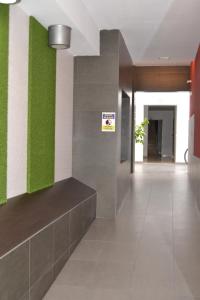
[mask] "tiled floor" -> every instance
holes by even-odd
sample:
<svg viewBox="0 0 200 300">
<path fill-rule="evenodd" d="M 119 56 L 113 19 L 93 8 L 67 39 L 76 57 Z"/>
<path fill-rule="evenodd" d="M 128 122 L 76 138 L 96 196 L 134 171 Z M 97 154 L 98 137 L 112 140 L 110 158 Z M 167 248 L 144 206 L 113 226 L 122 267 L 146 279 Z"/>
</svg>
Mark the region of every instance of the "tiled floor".
<svg viewBox="0 0 200 300">
<path fill-rule="evenodd" d="M 62 271 L 46 296 L 44 300 L 177 300 L 200 300 L 200 216 L 190 190 L 188 180 L 187 167 L 181 165 L 165 164 L 145 164 L 136 166 L 136 171 L 133 177 L 133 186 L 119 215 L 115 221 L 98 219 L 94 223 Z"/>
</svg>

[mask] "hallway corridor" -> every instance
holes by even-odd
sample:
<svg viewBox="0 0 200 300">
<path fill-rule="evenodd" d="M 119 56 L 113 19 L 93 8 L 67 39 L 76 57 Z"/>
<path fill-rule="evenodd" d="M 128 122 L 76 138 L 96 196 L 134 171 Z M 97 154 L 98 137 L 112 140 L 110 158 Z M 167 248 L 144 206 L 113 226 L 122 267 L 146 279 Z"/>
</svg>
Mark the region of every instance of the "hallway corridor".
<svg viewBox="0 0 200 300">
<path fill-rule="evenodd" d="M 200 300 L 200 216 L 190 190 L 188 179 L 187 169 L 184 165 L 164 164 L 155 164 L 136 164 L 136 170 L 133 176 L 133 186 L 119 215 L 115 221 L 100 219 L 96 220 L 67 263 L 46 296 L 44 300 L 177 300 Z"/>
</svg>

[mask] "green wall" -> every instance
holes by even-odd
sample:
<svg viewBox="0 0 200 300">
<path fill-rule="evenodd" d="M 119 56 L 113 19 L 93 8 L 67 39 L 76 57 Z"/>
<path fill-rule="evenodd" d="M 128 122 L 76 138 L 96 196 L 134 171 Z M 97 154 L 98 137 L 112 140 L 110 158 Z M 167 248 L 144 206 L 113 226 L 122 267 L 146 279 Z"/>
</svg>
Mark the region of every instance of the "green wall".
<svg viewBox="0 0 200 300">
<path fill-rule="evenodd" d="M 6 203 L 6 194 L 7 172 L 7 113 L 8 91 L 8 49 L 9 27 L 9 6 L 7 5 L 0 4 L 0 204 Z"/>
<path fill-rule="evenodd" d="M 29 42 L 29 97 L 28 120 L 28 151 L 27 166 L 28 170 L 27 175 L 27 191 L 30 193 L 52 185 L 54 184 L 55 137 L 55 97 L 56 75 L 56 51 L 48 47 L 48 33 L 46 29 L 32 17 L 30 17 Z"/>
</svg>

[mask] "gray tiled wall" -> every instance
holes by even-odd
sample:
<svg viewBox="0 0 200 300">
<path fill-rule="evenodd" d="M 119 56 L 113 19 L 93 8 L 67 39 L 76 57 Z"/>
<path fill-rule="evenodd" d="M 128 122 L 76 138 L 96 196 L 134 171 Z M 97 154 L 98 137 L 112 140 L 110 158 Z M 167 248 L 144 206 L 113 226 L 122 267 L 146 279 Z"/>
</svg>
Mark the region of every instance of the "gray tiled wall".
<svg viewBox="0 0 200 300">
<path fill-rule="evenodd" d="M 132 60 L 128 51 L 127 47 L 120 32 L 119 37 L 119 90 L 125 93 L 126 97 L 128 96 L 130 100 L 130 112 L 132 112 Z M 130 124 L 129 133 L 127 136 L 128 139 L 127 144 L 129 148 L 127 161 L 123 163 L 118 163 L 117 166 L 117 211 L 120 209 L 126 196 L 129 190 L 131 182 L 130 174 L 131 168 L 131 142 L 133 137 L 131 137 L 131 128 L 134 116 L 132 114 L 128 117 L 130 118 Z M 122 96 L 120 92 L 118 100 L 118 119 L 119 117 L 118 129 L 117 152 L 117 156 L 120 157 L 121 151 L 121 116 L 122 100 Z"/>
<path fill-rule="evenodd" d="M 29 282 L 29 242 L 26 242 L 14 251 L 9 254 L 0 260 L 0 294 L 1 300 L 16 300 L 24 298 L 28 300 Z"/>
<path fill-rule="evenodd" d="M 189 150 L 188 157 L 189 163 L 188 165 L 190 182 L 191 186 L 191 190 L 193 195 L 197 201 L 199 208 L 200 210 L 200 184 L 199 186 L 200 178 L 200 158 L 194 156 L 194 131 L 195 121 L 195 117 L 194 115 L 190 118 L 189 123 Z"/>
<path fill-rule="evenodd" d="M 132 95 L 132 87 L 131 72 L 132 62 L 122 37 L 118 30 L 102 30 L 100 36 L 100 48 L 101 55 L 98 57 L 75 57 L 74 87 L 74 121 L 73 144 L 73 177 L 94 188 L 97 192 L 98 197 L 97 202 L 97 216 L 109 218 L 115 217 L 117 210 L 120 206 L 128 187 L 127 183 L 130 178 L 130 161 L 122 166 L 120 166 L 121 134 L 120 129 L 121 123 L 120 114 L 121 98 L 122 90 Z M 109 133 L 101 132 L 101 120 L 102 112 L 116 112 L 117 119 L 116 124 L 117 129 L 115 133 Z M 118 196 L 118 183 L 126 183 L 121 186 L 120 196 Z M 127 62 L 129 67 L 130 73 L 127 73 Z"/>
<path fill-rule="evenodd" d="M 0 300 L 41 300 L 49 288 L 68 259 L 71 253 L 77 244 L 86 232 L 88 228 L 96 216 L 96 194 L 86 200 L 70 211 L 52 223 L 25 242 L 0 259 Z"/>
</svg>

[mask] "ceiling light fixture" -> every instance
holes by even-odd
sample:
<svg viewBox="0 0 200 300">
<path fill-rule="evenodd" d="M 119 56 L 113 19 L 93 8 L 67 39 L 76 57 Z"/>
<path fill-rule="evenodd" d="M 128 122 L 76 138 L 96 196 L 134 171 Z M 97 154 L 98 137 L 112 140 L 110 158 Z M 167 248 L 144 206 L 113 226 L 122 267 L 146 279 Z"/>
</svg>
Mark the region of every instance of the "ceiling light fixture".
<svg viewBox="0 0 200 300">
<path fill-rule="evenodd" d="M 61 50 L 70 48 L 71 36 L 71 29 L 69 26 L 63 25 L 52 25 L 48 27 L 49 39 L 49 47 L 50 47 Z"/>
<path fill-rule="evenodd" d="M 158 58 L 161 60 L 169 60 L 169 57 L 167 56 L 162 56 Z"/>
<path fill-rule="evenodd" d="M 11 5 L 16 4 L 22 1 L 20 0 L 0 0 L 0 3 L 3 4 L 10 4 Z"/>
</svg>

